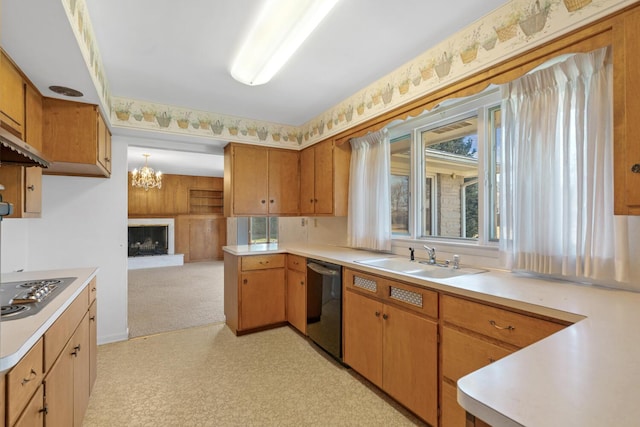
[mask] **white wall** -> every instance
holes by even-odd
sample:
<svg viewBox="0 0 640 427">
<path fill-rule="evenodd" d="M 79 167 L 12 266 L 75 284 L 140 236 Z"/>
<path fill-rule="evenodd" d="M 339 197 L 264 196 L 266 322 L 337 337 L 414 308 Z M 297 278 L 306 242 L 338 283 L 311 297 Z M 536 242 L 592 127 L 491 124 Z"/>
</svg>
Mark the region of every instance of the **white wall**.
<svg viewBox="0 0 640 427">
<path fill-rule="evenodd" d="M 4 220 L 2 227 L 2 257 L 1 264 L 3 273 L 23 268 L 30 271 L 82 267 L 99 267 L 98 278 L 98 342 L 103 343 L 128 339 L 127 312 L 127 145 L 125 138 L 114 137 L 112 143 L 112 174 L 110 179 L 60 176 L 43 176 L 43 198 L 42 217 L 38 219 Z"/>
</svg>

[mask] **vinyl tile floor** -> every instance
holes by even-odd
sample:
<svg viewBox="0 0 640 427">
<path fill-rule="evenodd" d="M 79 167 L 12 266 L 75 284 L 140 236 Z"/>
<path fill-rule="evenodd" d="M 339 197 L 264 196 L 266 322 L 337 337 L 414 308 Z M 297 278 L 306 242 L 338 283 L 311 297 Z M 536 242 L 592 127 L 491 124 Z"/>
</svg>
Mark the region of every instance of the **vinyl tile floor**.
<svg viewBox="0 0 640 427">
<path fill-rule="evenodd" d="M 425 425 L 351 370 L 340 365 L 289 326 L 237 337 L 222 323 L 209 325 L 132 339 L 128 341 L 98 346 L 98 376 L 83 423 L 84 427 L 105 426 L 387 426 L 404 426 Z"/>
</svg>

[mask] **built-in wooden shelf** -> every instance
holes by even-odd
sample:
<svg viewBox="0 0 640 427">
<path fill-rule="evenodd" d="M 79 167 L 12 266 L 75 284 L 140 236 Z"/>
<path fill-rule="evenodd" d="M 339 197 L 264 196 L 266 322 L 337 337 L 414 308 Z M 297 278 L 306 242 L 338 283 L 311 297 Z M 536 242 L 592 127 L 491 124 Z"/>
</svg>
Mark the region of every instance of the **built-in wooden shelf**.
<svg viewBox="0 0 640 427">
<path fill-rule="evenodd" d="M 218 190 L 198 189 L 189 189 L 189 214 L 223 214 L 223 191 Z"/>
</svg>

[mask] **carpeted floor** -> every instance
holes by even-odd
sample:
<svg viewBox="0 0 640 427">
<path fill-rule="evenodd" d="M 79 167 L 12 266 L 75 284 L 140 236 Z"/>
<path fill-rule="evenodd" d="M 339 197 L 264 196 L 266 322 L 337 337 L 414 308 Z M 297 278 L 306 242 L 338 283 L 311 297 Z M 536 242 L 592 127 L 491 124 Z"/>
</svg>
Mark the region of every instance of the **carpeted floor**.
<svg viewBox="0 0 640 427">
<path fill-rule="evenodd" d="M 280 328 L 237 337 L 224 324 L 220 323 L 103 345 L 98 348 L 98 376 L 83 423 L 84 427 L 136 426 L 174 426 L 187 427 L 220 426 L 425 426 L 421 422 L 351 371 L 338 364 L 289 327 Z"/>
<path fill-rule="evenodd" d="M 182 266 L 129 270 L 128 275 L 128 314 L 129 336 L 132 338 L 224 321 L 223 288 L 224 290 L 223 261 L 189 263 Z"/>
</svg>

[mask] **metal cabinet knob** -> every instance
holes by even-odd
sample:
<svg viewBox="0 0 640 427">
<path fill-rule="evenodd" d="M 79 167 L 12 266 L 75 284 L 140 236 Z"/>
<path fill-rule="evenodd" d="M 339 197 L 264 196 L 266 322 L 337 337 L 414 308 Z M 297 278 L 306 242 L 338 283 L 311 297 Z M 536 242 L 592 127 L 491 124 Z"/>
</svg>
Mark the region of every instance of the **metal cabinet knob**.
<svg viewBox="0 0 640 427">
<path fill-rule="evenodd" d="M 262 199 L 264 200 L 261 200 L 261 203 L 264 204 L 266 203 L 266 200 Z"/>
<path fill-rule="evenodd" d="M 376 317 L 379 317 L 381 313 L 378 311 L 376 311 L 375 314 Z"/>
<path fill-rule="evenodd" d="M 31 191 L 34 191 L 35 189 L 35 185 L 31 184 L 33 185 L 28 186 L 27 189 Z"/>
<path fill-rule="evenodd" d="M 384 320 L 387 320 L 388 319 L 388 315 L 387 314 L 383 314 L 383 316 L 382 316 Z"/>
<path fill-rule="evenodd" d="M 640 173 L 640 164 L 636 163 L 631 167 L 631 171 L 634 173 Z"/>
<path fill-rule="evenodd" d="M 304 286 L 304 281 L 300 281 L 300 285 L 303 286 Z"/>
</svg>

